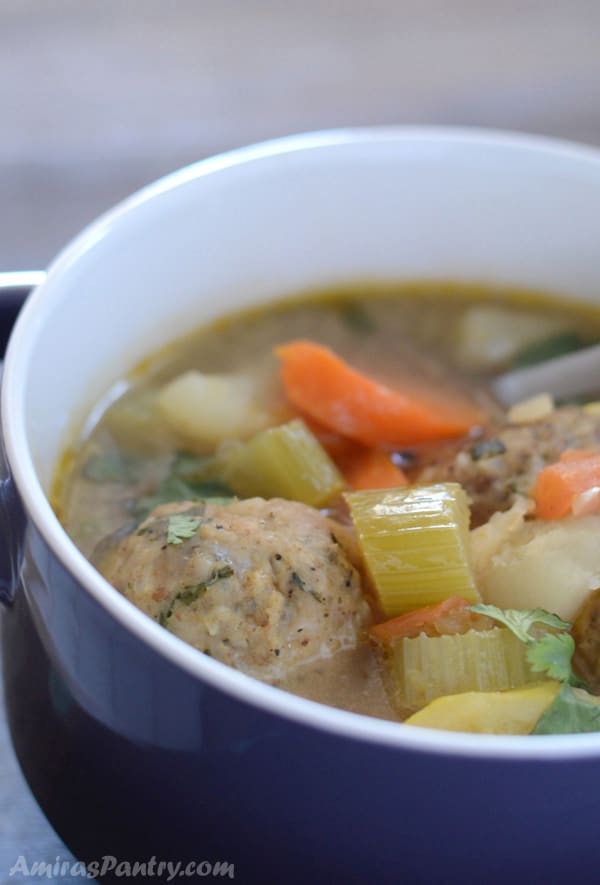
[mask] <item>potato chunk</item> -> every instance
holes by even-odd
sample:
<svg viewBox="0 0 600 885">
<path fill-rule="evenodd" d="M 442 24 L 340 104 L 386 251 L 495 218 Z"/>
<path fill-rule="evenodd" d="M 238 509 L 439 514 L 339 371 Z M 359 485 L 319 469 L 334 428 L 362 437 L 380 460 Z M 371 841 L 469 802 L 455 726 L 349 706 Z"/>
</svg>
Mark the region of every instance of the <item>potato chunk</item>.
<svg viewBox="0 0 600 885">
<path fill-rule="evenodd" d="M 163 387 L 159 394 L 157 402 L 158 408 L 172 430 L 189 444 L 201 450 L 211 449 L 228 439 L 244 439 L 269 425 L 272 419 L 261 398 L 261 386 L 257 379 L 251 375 L 206 374 L 193 370 L 180 375 Z"/>
<path fill-rule="evenodd" d="M 520 526 L 514 524 L 521 514 L 509 513 L 496 517 L 496 524 L 499 529 L 503 520 L 510 521 L 504 543 L 492 542 L 489 531 L 494 519 L 471 533 L 473 560 L 477 585 L 485 602 L 504 608 L 543 608 L 571 622 L 589 594 L 600 586 L 600 516 L 570 517 L 550 522 L 536 520 L 522 521 Z"/>
</svg>

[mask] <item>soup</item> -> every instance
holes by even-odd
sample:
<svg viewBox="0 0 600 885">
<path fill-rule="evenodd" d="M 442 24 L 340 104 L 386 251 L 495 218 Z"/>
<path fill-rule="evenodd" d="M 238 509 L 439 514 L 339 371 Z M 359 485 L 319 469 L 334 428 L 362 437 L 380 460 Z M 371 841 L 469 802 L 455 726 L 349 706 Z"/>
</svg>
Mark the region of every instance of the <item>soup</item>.
<svg viewBox="0 0 600 885">
<path fill-rule="evenodd" d="M 341 292 L 326 292 L 225 318 L 156 354 L 109 393 L 63 460 L 55 478 L 53 504 L 69 535 L 115 587 L 155 621 L 205 654 L 294 693 L 352 711 L 436 728 L 503 733 L 600 730 L 600 714 L 592 693 L 600 687 L 596 617 L 600 584 L 600 409 L 592 396 L 585 402 L 554 402 L 551 391 L 507 409 L 494 397 L 492 383 L 497 375 L 584 347 L 600 338 L 600 311 L 529 293 L 425 283 L 393 287 L 356 286 Z"/>
</svg>

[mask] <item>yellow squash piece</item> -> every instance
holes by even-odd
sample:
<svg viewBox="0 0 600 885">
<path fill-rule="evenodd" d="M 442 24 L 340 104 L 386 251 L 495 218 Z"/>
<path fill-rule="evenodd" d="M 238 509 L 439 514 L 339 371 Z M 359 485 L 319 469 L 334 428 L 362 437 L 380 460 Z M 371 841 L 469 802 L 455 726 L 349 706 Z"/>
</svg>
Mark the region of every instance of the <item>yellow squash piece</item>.
<svg viewBox="0 0 600 885">
<path fill-rule="evenodd" d="M 554 700 L 561 685 L 556 682 L 545 682 L 536 685 L 499 692 L 470 692 L 438 698 L 423 709 L 406 720 L 406 724 L 442 730 L 476 733 L 522 735 L 531 733 L 542 715 Z"/>
<path fill-rule="evenodd" d="M 466 493 L 458 483 L 441 483 L 432 485 L 352 492 L 345 495 L 358 535 L 360 547 L 386 617 L 390 618 L 408 611 L 441 602 L 451 596 L 458 595 L 472 603 L 480 601 L 469 562 L 469 508 Z"/>
</svg>

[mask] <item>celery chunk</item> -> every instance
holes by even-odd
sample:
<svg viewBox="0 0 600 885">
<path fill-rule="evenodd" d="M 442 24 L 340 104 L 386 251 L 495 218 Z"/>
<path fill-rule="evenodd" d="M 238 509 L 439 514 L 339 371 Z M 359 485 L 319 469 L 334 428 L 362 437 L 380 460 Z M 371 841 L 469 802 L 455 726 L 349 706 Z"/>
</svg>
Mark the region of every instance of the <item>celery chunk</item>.
<svg viewBox="0 0 600 885">
<path fill-rule="evenodd" d="M 466 633 L 432 637 L 422 633 L 415 637 L 394 640 L 383 647 L 384 664 L 388 691 L 394 705 L 401 709 L 419 709 L 438 697 L 471 691 L 495 691 L 513 688 L 528 683 L 540 681 L 540 675 L 532 671 L 526 657 L 527 647 L 507 628 L 494 628 L 486 631 L 470 630 Z"/>
<path fill-rule="evenodd" d="M 247 442 L 235 444 L 222 451 L 224 477 L 237 494 L 243 497 L 261 496 L 266 498 L 279 497 L 297 501 L 316 507 L 322 506 L 342 491 L 345 486 L 344 480 L 333 462 L 315 437 L 299 418 L 285 424 L 259 432 Z"/>
<path fill-rule="evenodd" d="M 457 594 L 473 604 L 480 600 L 469 563 L 469 511 L 467 495 L 457 483 L 442 483 L 433 485 L 353 492 L 345 495 L 358 535 L 361 550 L 384 612 L 388 618 L 438 602 Z"/>
</svg>

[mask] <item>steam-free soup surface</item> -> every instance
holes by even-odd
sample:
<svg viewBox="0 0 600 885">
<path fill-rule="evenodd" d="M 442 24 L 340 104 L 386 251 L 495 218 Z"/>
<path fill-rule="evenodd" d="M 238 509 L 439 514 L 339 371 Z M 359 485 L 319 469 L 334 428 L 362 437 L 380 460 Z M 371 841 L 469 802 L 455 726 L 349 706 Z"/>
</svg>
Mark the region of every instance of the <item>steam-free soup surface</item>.
<svg viewBox="0 0 600 885">
<path fill-rule="evenodd" d="M 600 315 L 594 309 L 526 293 L 488 290 L 458 285 L 423 284 L 418 286 L 368 287 L 321 294 L 227 317 L 151 357 L 115 390 L 119 395 L 67 454 L 56 477 L 54 504 L 70 536 L 115 585 L 150 617 L 203 651 L 260 678 L 327 704 L 383 718 L 402 719 L 412 708 L 390 685 L 389 657 L 366 631 L 387 616 L 349 508 L 341 493 L 344 485 L 368 491 L 368 475 L 381 490 L 381 459 L 408 484 L 445 482 L 465 490 L 471 505 L 472 525 L 485 524 L 496 511 L 507 512 L 529 491 L 538 471 L 555 452 L 598 444 L 598 418 L 578 404 L 556 405 L 537 421 L 511 424 L 486 385 L 497 372 L 583 346 L 600 333 Z M 465 434 L 422 442 L 385 440 L 374 446 L 323 425 L 289 399 L 276 349 L 293 340 L 325 346 L 356 373 L 390 389 L 447 408 L 448 402 L 481 417 Z M 319 505 L 287 499 L 286 488 L 275 496 L 251 492 L 260 479 L 247 477 L 248 443 L 269 428 L 297 427 L 300 420 L 342 482 Z M 193 401 L 181 416 L 174 382 L 192 371 L 214 391 L 210 416 L 195 415 Z M 366 453 L 376 454 L 377 472 L 368 474 L 363 467 Z M 482 633 L 492 622 L 468 624 Z"/>
</svg>

